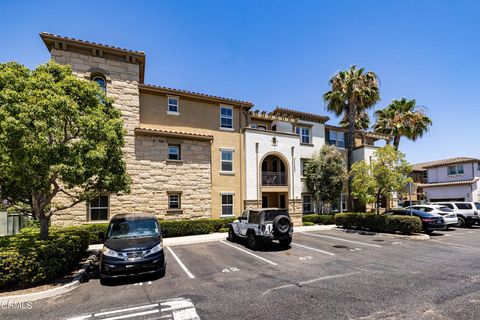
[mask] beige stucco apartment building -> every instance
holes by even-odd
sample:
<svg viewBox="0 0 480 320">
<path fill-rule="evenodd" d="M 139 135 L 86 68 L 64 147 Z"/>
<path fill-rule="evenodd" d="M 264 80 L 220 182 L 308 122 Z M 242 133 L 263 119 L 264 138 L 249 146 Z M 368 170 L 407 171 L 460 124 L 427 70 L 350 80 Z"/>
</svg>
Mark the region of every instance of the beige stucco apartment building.
<svg viewBox="0 0 480 320">
<path fill-rule="evenodd" d="M 118 196 L 104 195 L 87 204 L 81 204 L 53 216 L 53 223 L 59 225 L 105 221 L 115 214 L 126 212 L 140 212 L 151 213 L 165 219 L 238 216 L 246 208 L 258 206 L 274 206 L 288 208 L 296 224 L 301 224 L 301 214 L 314 211 L 314 205 L 304 186 L 301 173 L 304 162 L 325 144 L 334 144 L 345 154 L 345 135 L 343 129 L 326 125 L 327 117 L 279 107 L 271 113 L 252 111 L 253 104 L 249 102 L 153 85 L 144 83 L 146 57 L 144 53 L 41 32 L 41 37 L 50 53 L 53 60 L 61 64 L 69 64 L 76 75 L 83 79 L 97 82 L 114 101 L 114 106 L 121 110 L 126 130 L 126 145 L 124 149 L 127 171 L 132 178 L 131 194 Z M 354 159 L 368 161 L 375 148 L 374 141 L 388 137 L 358 132 Z"/>
</svg>

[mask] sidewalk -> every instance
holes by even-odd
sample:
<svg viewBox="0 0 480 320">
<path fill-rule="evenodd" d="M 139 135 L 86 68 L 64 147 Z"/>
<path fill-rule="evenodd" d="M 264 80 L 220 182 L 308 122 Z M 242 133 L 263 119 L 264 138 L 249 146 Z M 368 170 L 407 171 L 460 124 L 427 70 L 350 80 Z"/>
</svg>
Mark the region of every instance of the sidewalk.
<svg viewBox="0 0 480 320">
<path fill-rule="evenodd" d="M 163 239 L 164 246 L 172 246 L 193 244 L 210 242 L 214 242 L 226 239 L 228 233 L 213 233 L 211 234 L 197 235 L 167 238 Z M 325 230 L 331 230 L 335 228 L 335 225 L 317 225 L 315 226 L 304 226 L 294 227 L 294 232 L 320 231 Z M 97 251 L 102 249 L 103 244 L 95 244 L 89 246 L 88 251 Z"/>
</svg>

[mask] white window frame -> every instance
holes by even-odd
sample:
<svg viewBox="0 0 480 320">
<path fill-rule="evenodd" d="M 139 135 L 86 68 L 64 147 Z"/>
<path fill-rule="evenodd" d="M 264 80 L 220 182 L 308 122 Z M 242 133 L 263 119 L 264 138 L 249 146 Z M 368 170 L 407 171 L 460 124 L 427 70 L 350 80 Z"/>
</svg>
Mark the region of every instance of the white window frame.
<svg viewBox="0 0 480 320">
<path fill-rule="evenodd" d="M 464 168 L 463 164 L 456 164 L 454 165 L 448 165 L 447 168 L 447 172 L 448 176 L 464 175 Z M 449 169 L 453 168 L 455 169 L 454 172 Z M 461 173 L 459 169 L 459 168 L 461 168 Z"/>
<path fill-rule="evenodd" d="M 329 130 L 329 139 L 328 144 L 336 147 L 339 149 L 346 149 L 345 136 L 345 132 L 341 131 L 331 130 Z M 341 141 L 343 141 L 343 147 L 339 145 L 340 140 Z M 343 139 L 338 138 L 341 134 L 343 137 Z"/>
<path fill-rule="evenodd" d="M 179 192 L 168 192 L 168 209 L 171 210 L 181 210 L 181 193 Z M 178 203 L 178 207 L 176 208 L 171 207 L 171 202 L 172 202 L 170 198 L 172 196 L 177 196 L 178 198 L 178 200 L 176 202 Z"/>
<path fill-rule="evenodd" d="M 220 105 L 220 130 L 231 131 L 235 130 L 234 129 L 234 112 L 233 107 L 224 105 Z M 222 125 L 222 119 L 230 119 L 231 121 L 231 127 L 227 127 Z M 222 115 L 222 111 L 223 109 L 227 109 L 231 110 L 231 117 L 226 116 Z"/>
<path fill-rule="evenodd" d="M 300 139 L 300 142 L 303 144 L 312 144 L 312 138 L 311 127 L 301 126 L 297 126 L 296 129 L 296 134 L 299 135 Z M 304 142 L 303 139 L 304 137 L 308 138 L 308 142 Z M 308 135 L 303 134 L 305 129 L 308 133 Z"/>
<path fill-rule="evenodd" d="M 314 213 L 313 202 L 312 203 L 312 198 L 311 194 L 302 194 L 302 212 L 303 214 L 308 213 Z M 305 211 L 304 208 L 305 204 L 306 204 L 304 200 L 306 196 L 310 198 L 309 206 L 310 204 L 310 211 Z"/>
<path fill-rule="evenodd" d="M 167 114 L 173 115 L 177 115 L 181 114 L 179 112 L 180 105 L 179 107 L 179 97 L 173 96 L 167 96 Z M 170 99 L 176 100 L 176 105 L 170 103 Z M 170 110 L 170 108 L 171 106 L 176 108 L 176 111 Z"/>
<path fill-rule="evenodd" d="M 220 148 L 220 173 L 223 174 L 233 175 L 234 173 L 234 152 L 235 150 L 231 148 Z M 223 170 L 223 166 L 221 165 L 225 162 L 228 162 L 232 164 L 232 169 L 231 171 L 227 171 Z M 232 156 L 232 160 L 223 160 L 222 158 L 223 152 L 230 152 Z"/>
<path fill-rule="evenodd" d="M 91 204 L 93 200 L 97 199 L 96 198 L 91 201 L 89 202 L 88 203 L 88 221 L 91 222 L 102 222 L 107 221 L 109 220 L 110 212 L 110 197 L 107 195 L 101 195 L 97 198 L 103 197 L 107 197 L 107 207 L 100 207 L 102 206 L 96 207 L 92 206 Z M 107 219 L 105 220 L 92 220 L 91 213 L 92 213 L 91 210 L 93 209 L 107 209 Z"/>
<path fill-rule="evenodd" d="M 181 159 L 181 146 L 176 144 L 168 144 L 167 147 L 167 160 L 172 161 L 180 161 Z M 178 158 L 179 159 L 171 159 L 170 156 L 170 147 L 177 147 L 178 153 L 177 152 Z"/>
<path fill-rule="evenodd" d="M 235 193 L 233 192 L 220 192 L 221 202 L 221 209 L 220 216 L 223 217 L 230 217 L 235 216 L 235 207 L 234 209 L 235 203 Z M 231 196 L 232 198 L 232 204 L 223 204 L 223 196 Z M 227 215 L 228 214 L 223 214 L 223 210 L 224 206 L 231 206 L 232 210 L 232 213 Z"/>
<path fill-rule="evenodd" d="M 257 125 L 257 129 L 266 131 L 267 130 L 267 126 L 265 125 Z"/>
<path fill-rule="evenodd" d="M 308 158 L 300 158 L 300 173 L 301 177 L 305 177 L 304 173 L 305 167 L 307 163 L 310 159 Z"/>
</svg>

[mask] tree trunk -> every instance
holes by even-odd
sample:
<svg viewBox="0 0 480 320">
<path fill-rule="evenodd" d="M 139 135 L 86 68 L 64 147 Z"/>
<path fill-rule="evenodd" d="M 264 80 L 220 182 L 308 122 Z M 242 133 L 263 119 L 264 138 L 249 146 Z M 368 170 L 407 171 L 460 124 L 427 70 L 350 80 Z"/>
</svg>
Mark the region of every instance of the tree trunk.
<svg viewBox="0 0 480 320">
<path fill-rule="evenodd" d="M 355 126 L 356 108 L 353 104 L 349 103 L 348 110 L 349 128 L 348 128 L 347 151 L 347 168 L 349 173 L 350 173 L 353 162 L 353 152 L 355 140 Z M 352 183 L 353 177 L 349 174 L 348 179 L 347 190 L 348 197 L 347 206 L 348 211 L 352 212 L 354 211 L 353 204 L 353 198 L 351 195 L 352 187 Z"/>
<path fill-rule="evenodd" d="M 48 216 L 42 215 L 39 220 L 40 220 L 40 240 L 46 240 L 48 239 L 49 227 L 49 222 L 50 218 Z"/>
<path fill-rule="evenodd" d="M 379 205 L 381 196 L 380 189 L 377 193 L 376 202 L 376 214 L 380 214 L 380 210 L 378 209 L 380 209 Z"/>
<path fill-rule="evenodd" d="M 393 145 L 396 151 L 397 150 L 398 150 L 399 145 L 401 136 L 400 135 L 396 135 L 395 137 L 394 135 Z"/>
</svg>

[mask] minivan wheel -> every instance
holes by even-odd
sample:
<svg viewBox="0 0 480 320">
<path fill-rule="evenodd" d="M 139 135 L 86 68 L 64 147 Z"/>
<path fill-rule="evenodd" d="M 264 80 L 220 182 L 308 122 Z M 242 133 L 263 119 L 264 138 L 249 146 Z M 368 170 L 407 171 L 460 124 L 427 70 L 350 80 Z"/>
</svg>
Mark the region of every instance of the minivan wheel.
<svg viewBox="0 0 480 320">
<path fill-rule="evenodd" d="M 247 245 L 250 249 L 254 250 L 258 249 L 259 245 L 259 242 L 257 238 L 253 232 L 250 232 L 247 237 Z"/>
<path fill-rule="evenodd" d="M 292 240 L 292 238 L 290 237 L 286 238 L 284 238 L 279 240 L 280 245 L 285 246 L 289 246 L 291 244 Z"/>
<path fill-rule="evenodd" d="M 458 227 L 464 227 L 466 226 L 466 222 L 464 218 L 459 216 L 458 219 Z"/>
</svg>

